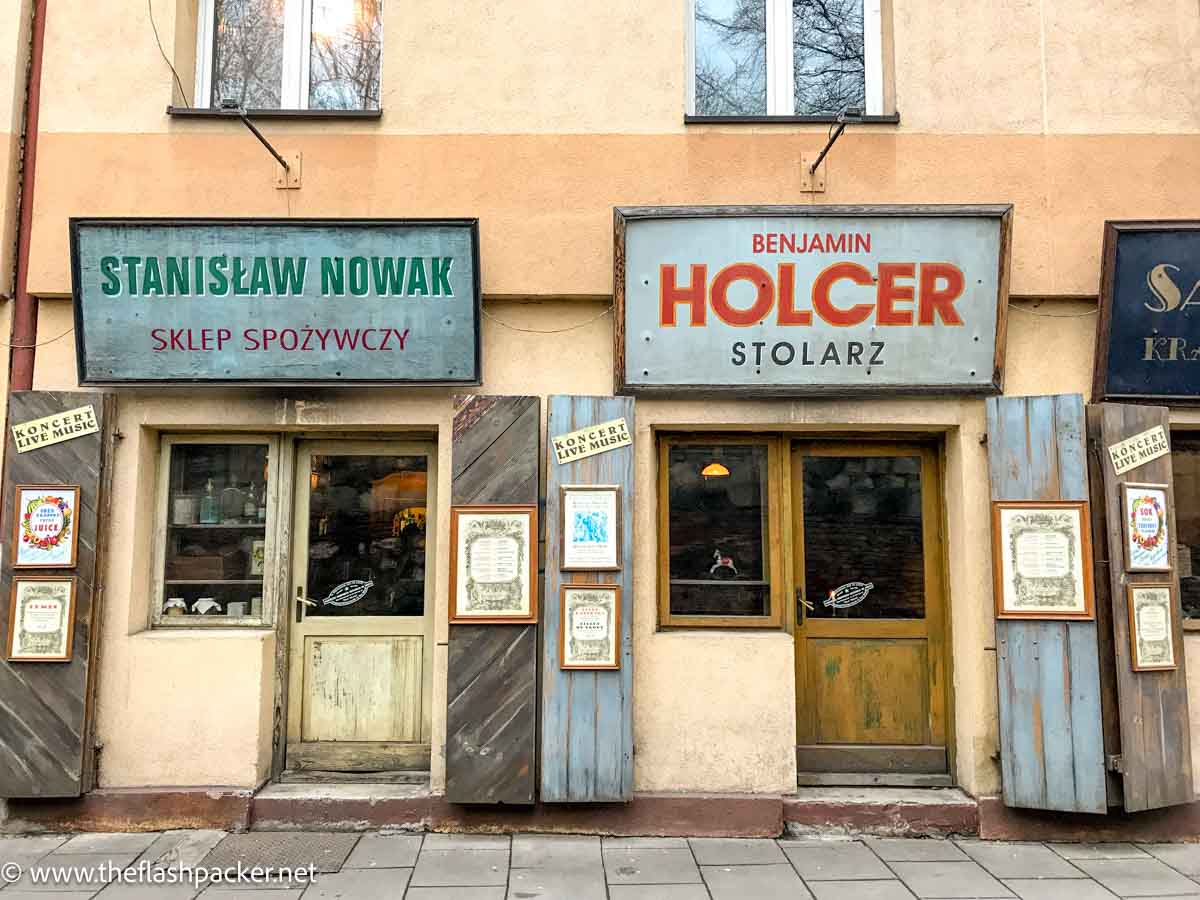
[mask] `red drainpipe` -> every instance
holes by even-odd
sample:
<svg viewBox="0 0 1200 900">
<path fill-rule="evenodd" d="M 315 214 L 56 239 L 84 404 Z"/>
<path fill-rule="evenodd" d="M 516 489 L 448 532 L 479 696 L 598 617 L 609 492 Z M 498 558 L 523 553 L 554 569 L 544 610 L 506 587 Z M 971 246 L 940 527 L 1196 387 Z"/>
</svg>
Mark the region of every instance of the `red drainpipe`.
<svg viewBox="0 0 1200 900">
<path fill-rule="evenodd" d="M 14 310 L 12 318 L 9 390 L 31 390 L 33 383 L 37 329 L 37 302 L 28 292 L 28 270 L 33 214 L 33 203 L 39 124 L 40 95 L 47 0 L 34 0 L 29 78 L 26 97 L 25 138 L 20 197 Z"/>
</svg>

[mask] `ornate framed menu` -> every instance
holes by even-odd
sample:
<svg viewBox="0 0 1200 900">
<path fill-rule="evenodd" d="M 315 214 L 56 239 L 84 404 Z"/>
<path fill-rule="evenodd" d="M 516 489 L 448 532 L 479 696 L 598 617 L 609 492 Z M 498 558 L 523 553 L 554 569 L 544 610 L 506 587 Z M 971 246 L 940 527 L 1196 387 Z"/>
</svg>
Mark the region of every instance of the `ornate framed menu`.
<svg viewBox="0 0 1200 900">
<path fill-rule="evenodd" d="M 619 669 L 621 634 L 620 625 L 621 587 L 614 584 L 594 584 L 568 583 L 561 586 L 561 612 L 559 640 L 559 659 L 561 669 Z"/>
<path fill-rule="evenodd" d="M 1095 618 L 1088 503 L 1084 501 L 993 501 L 993 568 L 996 618 L 1085 619 Z"/>
<path fill-rule="evenodd" d="M 1126 587 L 1131 648 L 1131 663 L 1134 671 L 1170 670 L 1177 668 L 1174 634 L 1174 613 L 1175 601 L 1172 585 L 1163 583 L 1130 583 Z"/>
<path fill-rule="evenodd" d="M 75 614 L 75 578 L 62 576 L 15 576 L 12 581 L 8 635 L 6 645 L 6 659 L 15 662 L 65 662 L 71 660 Z"/>
<path fill-rule="evenodd" d="M 1171 571 L 1168 502 L 1168 484 L 1144 484 L 1127 482 L 1121 485 L 1125 565 L 1127 572 L 1167 572 Z"/>
<path fill-rule="evenodd" d="M 451 507 L 451 556 L 450 623 L 533 623 L 537 621 L 537 540 L 537 507 L 533 505 L 474 505 Z"/>
</svg>

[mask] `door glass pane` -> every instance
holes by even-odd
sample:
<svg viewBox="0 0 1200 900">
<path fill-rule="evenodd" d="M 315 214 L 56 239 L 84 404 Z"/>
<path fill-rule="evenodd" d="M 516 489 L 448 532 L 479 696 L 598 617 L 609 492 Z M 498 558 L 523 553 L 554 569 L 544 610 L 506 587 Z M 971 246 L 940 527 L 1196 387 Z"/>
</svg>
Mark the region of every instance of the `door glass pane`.
<svg viewBox="0 0 1200 900">
<path fill-rule="evenodd" d="M 234 101 L 241 108 L 279 108 L 281 104 L 283 48 L 283 22 L 284 0 L 215 0 L 215 16 L 211 105 L 218 108 L 224 99 Z"/>
<path fill-rule="evenodd" d="M 309 109 L 379 110 L 380 63 L 382 43 L 381 0 L 313 0 L 312 9 L 309 86 Z"/>
<path fill-rule="evenodd" d="M 795 107 L 795 115 L 837 114 L 848 109 L 865 110 L 865 84 L 863 0 L 793 0 L 793 64 Z"/>
<path fill-rule="evenodd" d="M 1174 480 L 1177 556 L 1183 614 L 1185 618 L 1200 618 L 1200 438 L 1172 435 L 1172 464 Z"/>
<path fill-rule="evenodd" d="M 766 47 L 766 0 L 695 0 L 695 114 L 703 116 L 763 115 L 767 113 Z"/>
<path fill-rule="evenodd" d="M 423 615 L 426 563 L 427 458 L 423 456 L 313 455 L 310 476 L 307 598 L 317 605 L 306 607 L 306 616 Z"/>
<path fill-rule="evenodd" d="M 182 624 L 197 616 L 261 617 L 267 514 L 268 447 L 263 444 L 176 444 L 171 447 L 169 468 L 163 605 L 162 611 L 172 624 Z"/>
<path fill-rule="evenodd" d="M 804 456 L 803 461 L 803 490 L 805 598 L 814 608 L 804 610 L 807 618 L 923 618 L 925 614 L 924 585 L 924 558 L 922 533 L 921 458 L 912 456 L 876 456 L 866 457 Z"/>
<path fill-rule="evenodd" d="M 670 610 L 673 615 L 765 616 L 770 613 L 769 559 L 767 549 L 767 446 L 763 444 L 678 444 L 670 446 L 668 475 Z"/>
</svg>

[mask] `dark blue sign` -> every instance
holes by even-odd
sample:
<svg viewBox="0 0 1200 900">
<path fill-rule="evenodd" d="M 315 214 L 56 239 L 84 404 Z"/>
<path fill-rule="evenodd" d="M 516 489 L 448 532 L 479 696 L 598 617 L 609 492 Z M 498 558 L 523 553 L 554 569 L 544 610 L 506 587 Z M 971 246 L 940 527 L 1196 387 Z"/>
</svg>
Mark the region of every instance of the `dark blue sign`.
<svg viewBox="0 0 1200 900">
<path fill-rule="evenodd" d="M 1110 222 L 1106 224 L 1101 295 L 1101 312 L 1094 393 L 1096 399 L 1135 399 L 1182 402 L 1200 402 L 1200 222 Z"/>
</svg>

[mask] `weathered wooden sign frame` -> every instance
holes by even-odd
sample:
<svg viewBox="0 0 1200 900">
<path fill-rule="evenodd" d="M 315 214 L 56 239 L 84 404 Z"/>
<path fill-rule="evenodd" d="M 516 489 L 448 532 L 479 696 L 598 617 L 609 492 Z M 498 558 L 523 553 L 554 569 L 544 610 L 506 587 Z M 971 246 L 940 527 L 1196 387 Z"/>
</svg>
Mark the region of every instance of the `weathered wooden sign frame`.
<svg viewBox="0 0 1200 900">
<path fill-rule="evenodd" d="M 1118 245 L 1122 235 L 1131 234 L 1185 232 L 1200 232 L 1200 220 L 1129 220 L 1125 221 L 1105 221 L 1104 228 L 1101 273 L 1099 292 L 1099 320 L 1097 332 L 1092 385 L 1092 402 L 1113 401 L 1159 403 L 1169 405 L 1189 405 L 1200 404 L 1200 388 L 1194 394 L 1142 392 L 1118 393 L 1109 389 L 1109 363 L 1113 337 L 1113 316 L 1116 286 Z"/>
<path fill-rule="evenodd" d="M 174 217 L 71 217 L 69 224 L 77 372 L 80 385 L 246 385 L 250 386 L 291 385 L 298 386 L 365 385 L 469 386 L 482 384 L 481 281 L 478 218 L 405 218 L 385 219 Z M 344 377 L 339 369 L 345 367 L 346 352 L 312 339 L 307 349 L 328 364 L 328 373 L 292 377 L 244 376 L 235 371 L 187 376 L 171 374 L 107 375 L 89 366 L 80 230 L 95 227 L 126 228 L 243 228 L 280 229 L 377 230 L 461 229 L 467 234 L 471 269 L 470 292 L 472 350 L 469 356 L 472 370 L 461 375 L 400 377 L 375 371 L 368 377 Z M 373 339 L 381 346 L 369 348 L 362 334 L 364 349 L 383 349 L 382 342 L 391 340 L 393 351 L 401 341 L 395 328 L 385 329 L 393 334 L 378 335 L 385 330 L 371 325 L 365 330 L 377 332 Z M 208 283 L 209 273 L 207 261 L 193 273 L 203 285 Z M 301 281 L 301 290 L 293 299 L 310 300 L 319 292 L 305 290 Z M 309 321 L 305 330 L 320 332 L 330 323 Z M 243 300 L 272 299 L 275 294 L 242 295 Z M 436 310 L 420 311 L 424 317 L 434 319 L 445 314 Z M 228 296 L 210 291 L 187 295 L 187 299 L 203 296 Z M 400 303 L 410 303 L 412 294 L 404 295 L 406 288 L 400 295 L 382 294 L 376 296 L 401 296 Z M 295 331 L 303 319 L 298 319 L 284 330 Z M 440 299 L 436 294 L 429 294 L 427 281 L 422 296 Z M 225 275 L 230 291 L 237 294 L 230 276 Z M 386 372 L 385 362 L 371 368 Z M 285 346 L 280 334 L 280 347 L 285 350 L 297 349 Z M 278 369 L 281 363 L 266 363 L 267 367 Z M 447 280 L 454 278 L 449 268 L 445 269 Z M 249 350 L 268 350 L 265 344 Z M 171 325 L 187 325 L 171 320 Z"/>
<path fill-rule="evenodd" d="M 873 205 L 769 206 L 618 207 L 614 209 L 614 393 L 641 396 L 711 395 L 715 392 L 735 395 L 772 396 L 835 396 L 945 393 L 949 391 L 967 394 L 999 394 L 1003 389 L 1007 315 L 1011 263 L 1012 205 Z M 646 384 L 630 379 L 626 348 L 628 302 L 626 284 L 628 255 L 626 241 L 629 224 L 642 220 L 705 220 L 738 217 L 796 218 L 801 221 L 835 217 L 868 219 L 925 218 L 995 218 L 999 224 L 998 266 L 996 281 L 995 339 L 990 371 L 969 382 L 930 383 L 916 379 L 909 383 L 840 384 L 832 381 L 790 383 L 766 382 L 732 384 L 728 383 Z"/>
</svg>

